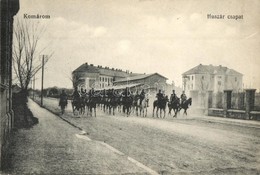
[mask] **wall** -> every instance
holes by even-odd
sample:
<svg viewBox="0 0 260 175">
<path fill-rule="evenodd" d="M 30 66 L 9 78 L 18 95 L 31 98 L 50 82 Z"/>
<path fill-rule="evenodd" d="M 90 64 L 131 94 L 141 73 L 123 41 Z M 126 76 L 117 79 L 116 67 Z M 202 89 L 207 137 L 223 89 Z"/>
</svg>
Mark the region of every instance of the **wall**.
<svg viewBox="0 0 260 175">
<path fill-rule="evenodd" d="M 0 109 L 0 120 L 1 124 L 0 129 L 0 170 L 2 166 L 3 154 L 5 148 L 6 150 L 6 143 L 7 137 L 14 123 L 13 119 L 12 104 L 12 93 L 11 89 L 12 85 L 12 44 L 13 22 L 13 16 L 18 12 L 19 8 L 19 1 L 17 0 L 7 1 L 9 0 L 0 0 L 0 9 L 1 19 L 0 23 L 1 41 L 0 45 L 1 49 L 0 56 L 1 61 L 0 68 L 0 98 L 1 102 Z"/>
</svg>

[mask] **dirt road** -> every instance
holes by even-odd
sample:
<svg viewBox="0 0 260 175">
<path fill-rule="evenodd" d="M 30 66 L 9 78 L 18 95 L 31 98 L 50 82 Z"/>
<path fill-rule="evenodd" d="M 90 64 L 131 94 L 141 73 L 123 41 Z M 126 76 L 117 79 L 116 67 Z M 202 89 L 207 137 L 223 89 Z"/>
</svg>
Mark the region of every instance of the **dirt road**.
<svg viewBox="0 0 260 175">
<path fill-rule="evenodd" d="M 169 118 L 165 120 L 153 118 L 150 116 L 146 118 L 136 117 L 132 116 L 127 118 L 120 114 L 115 116 L 109 115 L 99 111 L 96 118 L 88 116 L 74 117 L 70 112 L 62 117 L 83 129 L 87 132 L 89 137 L 94 140 L 104 141 L 108 144 L 152 169 L 161 174 L 259 174 L 260 166 L 260 152 L 259 148 L 260 138 L 260 125 L 257 124 L 253 125 L 242 121 L 239 125 L 231 122 L 218 122 L 218 120 L 201 120 L 200 118 L 192 117 L 185 118 L 183 117 L 176 119 Z M 47 100 L 44 105 L 56 113 L 58 110 L 55 100 Z"/>
</svg>

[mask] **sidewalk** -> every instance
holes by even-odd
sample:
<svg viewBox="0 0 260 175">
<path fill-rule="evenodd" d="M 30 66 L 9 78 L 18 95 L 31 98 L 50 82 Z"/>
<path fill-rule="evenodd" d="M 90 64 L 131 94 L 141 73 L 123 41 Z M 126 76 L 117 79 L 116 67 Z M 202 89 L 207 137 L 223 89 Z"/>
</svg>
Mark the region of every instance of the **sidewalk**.
<svg viewBox="0 0 260 175">
<path fill-rule="evenodd" d="M 80 134 L 80 130 L 73 127 L 56 116 L 44 109 L 39 107 L 38 105 L 31 100 L 29 100 L 28 105 L 35 117 L 39 118 L 39 123 L 30 129 L 22 129 L 15 133 L 12 139 L 10 147 L 10 155 L 9 159 L 10 165 L 9 169 L 2 173 L 17 174 L 92 174 L 149 174 L 142 168 L 138 167 L 135 163 L 131 162 L 127 156 L 116 152 L 111 149 L 109 149 L 107 145 L 100 142 L 90 140 L 85 136 Z"/>
<path fill-rule="evenodd" d="M 232 118 L 228 118 L 213 116 L 198 115 L 194 114 L 192 117 L 190 116 L 187 118 L 194 119 L 208 121 L 213 122 L 225 124 L 230 124 L 242 126 L 249 127 L 260 128 L 260 121 L 250 120 L 236 119 Z"/>
</svg>

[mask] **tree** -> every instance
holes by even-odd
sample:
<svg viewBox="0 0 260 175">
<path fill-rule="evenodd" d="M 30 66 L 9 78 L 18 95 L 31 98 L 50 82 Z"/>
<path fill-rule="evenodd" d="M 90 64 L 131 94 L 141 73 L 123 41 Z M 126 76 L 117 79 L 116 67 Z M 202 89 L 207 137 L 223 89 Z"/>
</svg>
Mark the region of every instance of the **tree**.
<svg viewBox="0 0 260 175">
<path fill-rule="evenodd" d="M 32 77 L 41 69 L 42 65 L 42 60 L 38 59 L 40 58 L 40 54 L 47 48 L 45 46 L 44 48 L 40 47 L 39 42 L 45 30 L 45 28 L 38 22 L 19 19 L 17 18 L 15 21 L 14 27 L 13 46 L 13 68 L 19 83 L 23 91 L 27 92 L 28 90 L 28 86 Z M 44 64 L 46 64 L 51 57 L 53 53 L 51 53 L 48 57 L 44 59 Z"/>
</svg>

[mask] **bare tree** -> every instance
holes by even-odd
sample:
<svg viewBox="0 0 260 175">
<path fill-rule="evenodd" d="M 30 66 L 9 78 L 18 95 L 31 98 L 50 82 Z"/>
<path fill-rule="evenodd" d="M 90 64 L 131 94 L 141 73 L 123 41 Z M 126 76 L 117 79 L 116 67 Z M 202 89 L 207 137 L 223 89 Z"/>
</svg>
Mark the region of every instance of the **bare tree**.
<svg viewBox="0 0 260 175">
<path fill-rule="evenodd" d="M 39 42 L 45 30 L 45 28 L 40 25 L 38 21 L 38 23 L 26 20 L 18 19 L 18 17 L 15 21 L 14 29 L 13 46 L 13 68 L 19 83 L 22 89 L 23 90 L 27 91 L 31 78 L 41 69 L 42 65 L 42 60 L 39 59 L 40 55 L 46 48 L 46 47 L 42 48 L 41 46 L 40 48 Z M 52 53 L 44 60 L 44 64 L 46 64 L 53 53 Z"/>
</svg>

